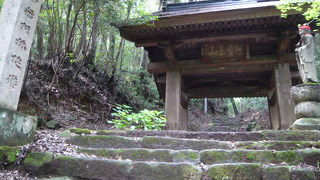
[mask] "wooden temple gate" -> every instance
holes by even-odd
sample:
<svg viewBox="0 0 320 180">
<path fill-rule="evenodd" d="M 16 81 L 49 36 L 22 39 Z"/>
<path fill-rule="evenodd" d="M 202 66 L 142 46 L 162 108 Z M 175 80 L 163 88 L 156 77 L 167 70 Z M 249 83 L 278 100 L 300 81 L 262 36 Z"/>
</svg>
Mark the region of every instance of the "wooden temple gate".
<svg viewBox="0 0 320 180">
<path fill-rule="evenodd" d="M 149 54 L 150 62 L 148 66 L 148 71 L 153 74 L 161 96 L 165 101 L 165 110 L 168 121 L 167 128 L 171 130 L 186 129 L 188 114 L 188 100 L 194 98 L 255 97 L 268 97 L 272 125 L 272 129 L 287 129 L 294 121 L 294 105 L 289 96 L 290 87 L 300 81 L 294 53 L 295 45 L 298 41 L 297 26 L 305 21 L 299 13 L 292 13 L 286 18 L 281 18 L 280 13 L 275 6 L 279 1 L 272 2 L 257 2 L 245 4 L 227 4 L 222 6 L 210 5 L 197 8 L 196 3 L 190 3 L 168 6 L 162 11 L 154 14 L 160 17 L 153 25 L 139 25 L 117 24 L 122 36 L 126 39 L 135 43 L 137 47 L 144 47 Z"/>
</svg>

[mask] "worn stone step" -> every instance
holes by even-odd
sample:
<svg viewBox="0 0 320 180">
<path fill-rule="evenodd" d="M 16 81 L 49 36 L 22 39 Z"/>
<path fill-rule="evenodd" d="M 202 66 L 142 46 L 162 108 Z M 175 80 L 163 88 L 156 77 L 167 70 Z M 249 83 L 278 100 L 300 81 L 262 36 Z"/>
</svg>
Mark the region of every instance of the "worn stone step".
<svg viewBox="0 0 320 180">
<path fill-rule="evenodd" d="M 279 131 L 268 130 L 255 132 L 198 132 L 176 131 L 125 131 L 103 130 L 95 131 L 79 129 L 71 129 L 71 133 L 72 132 L 79 134 L 86 134 L 107 135 L 111 135 L 133 137 L 156 136 L 162 136 L 178 138 L 203 139 L 207 139 L 225 141 L 255 141 L 270 140 L 293 141 L 305 141 L 303 140 L 312 141 L 316 141 L 320 140 L 320 131 L 291 131 L 287 130 Z"/>
<path fill-rule="evenodd" d="M 32 173 L 30 174 L 37 177 L 56 176 L 65 176 L 83 179 L 115 180 L 200 180 L 204 172 L 198 167 L 189 163 L 176 163 L 134 162 L 126 160 L 125 161 L 113 160 L 89 159 L 63 156 L 53 157 L 53 155 L 48 153 L 30 153 L 23 163 L 26 171 Z M 46 160 L 44 161 L 39 161 L 39 159 Z"/>
<path fill-rule="evenodd" d="M 207 130 L 209 131 L 216 132 L 220 132 L 218 131 L 223 132 L 236 132 L 240 131 L 240 127 L 238 126 L 209 126 Z"/>
<path fill-rule="evenodd" d="M 72 144 L 84 147 L 95 148 L 138 148 L 161 149 L 174 149 L 172 150 L 189 149 L 198 150 L 215 148 L 216 149 L 231 149 L 230 143 L 221 141 L 208 140 L 188 139 L 171 138 L 159 137 L 150 137 L 136 138 L 132 138 L 117 136 L 74 136 L 69 139 L 69 142 Z"/>
<path fill-rule="evenodd" d="M 233 121 L 228 121 L 224 122 L 213 122 L 208 125 L 212 126 L 238 126 L 242 125 L 242 123 Z"/>
<path fill-rule="evenodd" d="M 200 162 L 200 158 L 199 151 L 191 150 L 178 150 L 158 149 L 156 150 L 139 148 L 133 149 L 114 149 L 94 148 L 84 148 L 76 150 L 80 153 L 88 154 L 91 155 L 95 155 L 99 157 L 102 157 L 110 159 L 119 160 L 125 160 L 127 159 L 135 161 L 144 161 L 167 162 L 174 162 L 178 163 L 185 162 L 194 163 L 198 163 Z"/>
<path fill-rule="evenodd" d="M 174 150 L 187 149 L 197 150 L 214 149 L 249 149 L 262 150 L 266 149 L 271 150 L 289 150 L 311 148 L 320 148 L 320 142 L 312 141 L 244 141 L 236 142 L 222 141 L 210 140 L 188 139 L 175 138 L 163 137 L 153 137 L 131 138 L 119 136 L 99 136 L 74 136 L 69 139 L 69 143 L 79 146 L 83 147 L 92 148 L 138 148 L 161 149 L 170 149 Z"/>
<path fill-rule="evenodd" d="M 209 167 L 205 174 L 204 179 L 209 180 L 316 180 L 320 177 L 318 176 L 319 172 L 311 168 L 301 168 L 286 166 L 264 166 L 260 164 L 256 163 L 229 163 L 225 164 L 216 164 Z"/>
<path fill-rule="evenodd" d="M 238 163 L 243 162 L 252 163 L 275 164 L 288 163 L 286 164 L 293 165 L 306 164 L 312 166 L 317 167 L 320 159 L 320 149 L 304 149 L 300 150 L 279 151 L 267 150 L 205 150 L 200 152 L 200 159 L 201 163 L 208 164 L 206 165 L 225 163 Z"/>
<path fill-rule="evenodd" d="M 205 150 L 201 151 L 189 150 L 169 150 L 165 149 L 157 150 L 137 148 L 138 149 L 109 149 L 95 148 L 91 149 L 83 148 L 78 150 L 78 152 L 91 155 L 95 155 L 99 157 L 116 160 L 124 160 L 128 159 L 134 161 L 142 161 L 165 162 L 177 162 L 202 163 L 207 165 L 225 163 L 239 163 L 243 162 L 250 163 L 277 164 L 286 163 L 290 165 L 294 165 L 305 164 L 312 166 L 317 167 L 320 160 L 320 149 L 309 149 L 293 150 L 285 151 L 263 150 Z"/>
</svg>

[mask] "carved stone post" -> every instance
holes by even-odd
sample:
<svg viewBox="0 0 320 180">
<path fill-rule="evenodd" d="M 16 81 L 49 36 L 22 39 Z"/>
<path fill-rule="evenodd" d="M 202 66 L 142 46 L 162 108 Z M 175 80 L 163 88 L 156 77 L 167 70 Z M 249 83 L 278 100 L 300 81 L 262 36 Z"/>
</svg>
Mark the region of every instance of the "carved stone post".
<svg viewBox="0 0 320 180">
<path fill-rule="evenodd" d="M 26 143 L 31 137 L 35 129 L 36 119 L 31 117 L 20 114 L 13 111 L 17 110 L 19 99 L 23 83 L 33 37 L 36 27 L 36 25 L 42 2 L 42 0 L 5 0 L 1 11 L 0 20 L 0 98 L 0 144 L 8 144 L 10 145 Z"/>
<path fill-rule="evenodd" d="M 16 110 L 18 105 L 20 93 L 22 88 L 24 77 L 33 37 L 41 5 L 40 0 L 5 0 L 1 13 L 0 20 L 0 90 L 0 106 L 13 110 Z"/>
</svg>

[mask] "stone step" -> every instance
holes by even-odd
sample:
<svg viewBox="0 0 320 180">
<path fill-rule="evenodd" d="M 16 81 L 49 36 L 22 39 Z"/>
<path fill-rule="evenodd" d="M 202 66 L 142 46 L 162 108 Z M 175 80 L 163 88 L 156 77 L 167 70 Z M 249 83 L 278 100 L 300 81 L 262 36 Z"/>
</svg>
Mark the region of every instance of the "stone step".
<svg viewBox="0 0 320 180">
<path fill-rule="evenodd" d="M 55 176 L 65 176 L 83 179 L 113 180 L 200 180 L 203 173 L 200 167 L 189 163 L 171 163 L 149 162 L 134 162 L 126 160 L 107 160 L 95 159 L 81 158 L 62 156 L 54 157 L 46 152 L 46 154 L 42 153 L 43 158 L 39 156 L 42 154 L 36 153 L 29 154 L 24 162 L 24 169 L 28 172 L 30 172 L 32 176 L 40 177 Z M 39 157 L 42 159 L 46 159 L 46 161 L 39 161 Z"/>
<path fill-rule="evenodd" d="M 299 150 L 280 151 L 266 150 L 205 150 L 200 152 L 200 162 L 207 165 L 225 163 L 239 163 L 243 162 L 250 163 L 275 164 L 285 163 L 289 165 L 293 165 L 306 164 L 312 166 L 317 167 L 320 159 L 320 149 L 303 149 Z"/>
<path fill-rule="evenodd" d="M 30 153 L 23 162 L 23 168 L 33 176 L 41 178 L 45 177 L 66 176 L 72 178 L 88 179 L 111 180 L 227 180 L 231 179 L 248 180 L 315 180 L 320 177 L 319 172 L 313 168 L 300 168 L 297 166 L 286 166 L 288 165 L 277 166 L 263 165 L 259 163 L 230 163 L 216 164 L 209 166 L 202 166 L 189 163 L 175 163 L 153 162 L 134 162 L 127 160 L 117 160 L 95 159 L 60 156 L 56 157 L 48 153 Z"/>
<path fill-rule="evenodd" d="M 101 136 L 73 136 L 68 140 L 71 144 L 83 147 L 92 148 L 137 148 L 160 149 L 170 149 L 174 150 L 187 149 L 197 150 L 214 149 L 222 149 L 226 150 L 237 149 L 272 150 L 290 150 L 310 148 L 320 148 L 320 142 L 314 141 L 242 141 L 238 142 L 222 141 L 210 140 L 188 139 L 175 138 L 163 137 L 153 137 L 131 138 L 119 136 Z"/>
<path fill-rule="evenodd" d="M 286 166 L 264 166 L 260 164 L 256 163 L 231 163 L 227 164 L 216 164 L 209 167 L 205 174 L 204 179 L 213 180 L 231 180 L 235 179 L 244 180 L 315 180 L 320 179 L 319 172 L 311 168 L 301 168 Z"/>
<path fill-rule="evenodd" d="M 199 151 L 191 150 L 180 150 L 158 149 L 155 150 L 151 149 L 138 148 L 128 149 L 114 149 L 94 148 L 83 148 L 76 150 L 80 153 L 91 155 L 95 155 L 99 157 L 116 160 L 124 160 L 128 159 L 134 161 L 141 161 L 164 162 L 172 162 L 179 163 L 184 162 L 195 163 L 199 163 L 200 161 L 200 155 Z"/>
<path fill-rule="evenodd" d="M 224 122 L 213 122 L 208 125 L 210 126 L 241 126 L 242 124 L 243 123 L 232 121 L 228 121 Z"/>
<path fill-rule="evenodd" d="M 124 160 L 128 159 L 134 161 L 143 161 L 166 162 L 174 162 L 179 163 L 183 162 L 196 163 L 202 163 L 208 165 L 224 163 L 239 163 L 243 162 L 250 163 L 275 164 L 279 164 L 284 163 L 291 165 L 298 165 L 303 163 L 312 166 L 317 167 L 320 159 L 320 149 L 310 149 L 282 151 L 264 150 L 205 150 L 201 151 L 189 150 L 165 150 L 167 149 L 156 150 L 139 148 L 135 149 L 109 149 L 96 148 L 92 149 L 79 149 L 78 152 L 90 155 L 95 155 L 99 157 L 116 160 Z"/>
<path fill-rule="evenodd" d="M 236 126 L 209 126 L 207 129 L 208 131 L 213 132 L 236 132 L 240 131 L 240 128 L 242 127 Z"/>
<path fill-rule="evenodd" d="M 320 141 L 320 131 L 294 131 L 284 130 L 280 131 L 276 130 L 268 130 L 253 132 L 199 132 L 177 131 L 137 131 L 103 130 L 98 130 L 98 131 L 83 129 L 74 128 L 69 130 L 72 132 L 78 134 L 110 135 L 122 136 L 133 137 L 156 136 L 163 136 L 176 138 L 199 139 L 207 139 L 225 141 L 261 141 L 265 140 L 270 141 L 274 140 L 285 141 Z"/>
</svg>

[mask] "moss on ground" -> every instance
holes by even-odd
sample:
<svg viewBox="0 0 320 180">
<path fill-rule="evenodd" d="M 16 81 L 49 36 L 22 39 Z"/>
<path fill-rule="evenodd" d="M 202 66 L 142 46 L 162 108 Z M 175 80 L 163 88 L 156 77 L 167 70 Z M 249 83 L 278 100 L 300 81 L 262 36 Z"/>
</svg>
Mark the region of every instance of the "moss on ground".
<svg viewBox="0 0 320 180">
<path fill-rule="evenodd" d="M 276 158 L 278 161 L 282 161 L 287 163 L 291 165 L 299 164 L 299 163 L 303 162 L 303 158 L 301 157 L 299 153 L 293 150 L 288 150 L 290 151 L 283 151 L 275 152 Z"/>
<path fill-rule="evenodd" d="M 74 133 L 80 135 L 84 134 L 87 135 L 91 134 L 94 132 L 92 130 L 77 128 L 72 128 L 70 129 L 69 129 L 71 133 Z"/>
<path fill-rule="evenodd" d="M 4 146 L 0 146 L 0 163 L 12 164 L 16 162 L 18 154 L 20 153 L 20 149 L 13 147 Z"/>
</svg>

